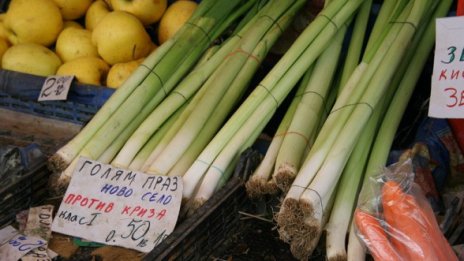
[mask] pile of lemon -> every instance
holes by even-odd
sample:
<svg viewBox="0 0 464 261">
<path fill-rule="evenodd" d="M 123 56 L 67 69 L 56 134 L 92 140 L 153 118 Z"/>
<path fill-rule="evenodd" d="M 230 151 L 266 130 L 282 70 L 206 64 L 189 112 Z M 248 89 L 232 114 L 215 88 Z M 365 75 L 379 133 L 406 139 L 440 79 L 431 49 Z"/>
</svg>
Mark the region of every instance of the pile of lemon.
<svg viewBox="0 0 464 261">
<path fill-rule="evenodd" d="M 82 83 L 107 86 L 114 88 L 119 87 L 122 83 L 145 58 L 161 44 L 174 35 L 177 30 L 186 22 L 197 6 L 197 2 L 186 0 L 176 1 L 168 5 L 167 0 L 11 0 L 6 13 L 0 14 L 0 57 L 2 69 L 22 72 L 41 76 L 58 75 L 74 75 L 77 81 Z"/>
</svg>

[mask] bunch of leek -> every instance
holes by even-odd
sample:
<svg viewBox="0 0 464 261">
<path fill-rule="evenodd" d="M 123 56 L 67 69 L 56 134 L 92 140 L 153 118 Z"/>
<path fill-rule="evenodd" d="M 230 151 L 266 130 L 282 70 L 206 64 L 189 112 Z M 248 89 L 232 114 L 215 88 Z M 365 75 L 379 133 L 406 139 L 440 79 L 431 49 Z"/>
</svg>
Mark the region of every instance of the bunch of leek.
<svg viewBox="0 0 464 261">
<path fill-rule="evenodd" d="M 394 93 L 396 87 L 392 82 L 399 66 L 405 59 L 408 48 L 412 46 L 412 39 L 417 36 L 416 28 L 420 27 L 430 15 L 437 3 L 432 1 L 400 1 L 392 5 L 387 22 L 381 22 L 380 30 L 374 30 L 371 36 L 362 60 L 341 91 L 330 114 L 324 124 L 302 167 L 284 200 L 277 219 L 281 236 L 291 239 L 296 246 L 292 251 L 297 258 L 305 258 L 313 250 L 308 247 L 311 239 L 303 238 L 304 235 L 320 235 L 325 225 L 326 216 L 331 215 L 332 201 L 335 197 L 337 184 L 341 175 L 353 170 L 352 165 L 358 163 L 361 168 L 352 173 L 347 174 L 344 182 L 348 181 L 359 180 L 358 175 L 363 173 L 363 162 L 353 162 L 360 158 L 366 158 L 369 151 L 378 121 L 376 114 L 383 115 L 381 99 L 384 98 L 388 105 L 388 97 Z M 373 133 L 360 134 L 368 128 L 372 128 Z M 336 222 L 331 221 L 328 227 L 330 232 Z M 341 197 L 335 204 L 337 211 Z"/>
<path fill-rule="evenodd" d="M 141 123 L 166 96 L 195 64 L 210 44 L 253 5 L 255 1 L 231 0 L 225 1 L 207 0 L 202 1 L 187 23 L 178 31 L 175 36 L 166 42 L 147 57 L 126 82 L 117 90 L 84 128 L 70 141 L 56 152 L 49 160 L 49 167 L 55 172 L 62 172 L 54 186 L 56 190 L 61 191 L 69 182 L 75 164 L 80 155 L 92 159 L 99 159 L 115 140 L 121 145 Z"/>
<path fill-rule="evenodd" d="M 369 185 L 369 180 L 378 174 L 381 169 L 386 166 L 387 160 L 395 135 L 412 94 L 435 42 L 435 19 L 446 16 L 453 2 L 452 0 L 440 1 L 440 2 L 434 11 L 421 26 L 411 45 L 414 52 L 409 53 L 405 58 L 403 64 L 398 69 L 398 73 L 392 83 L 398 86 L 380 124 L 379 129 L 373 142 L 371 152 L 367 161 L 363 179 L 359 184 L 362 188 L 361 192 L 355 197 L 351 196 L 349 201 L 340 203 L 341 207 L 348 205 L 354 207 L 357 199 L 361 203 L 373 197 L 370 192 Z M 350 235 L 348 241 L 347 260 L 357 260 L 364 259 L 365 249 L 361 244 L 356 236 L 356 231 L 353 224 L 350 229 Z"/>
<path fill-rule="evenodd" d="M 214 191 L 229 175 L 234 164 L 243 150 L 253 143 L 282 101 L 310 67 L 328 46 L 330 41 L 350 18 L 361 4 L 362 0 L 345 1 L 341 0 L 335 0 L 322 10 L 320 15 L 305 29 L 290 48 L 223 126 L 210 142 L 183 176 L 184 184 L 183 198 L 192 201 L 192 206 L 200 205 L 211 196 Z"/>
</svg>

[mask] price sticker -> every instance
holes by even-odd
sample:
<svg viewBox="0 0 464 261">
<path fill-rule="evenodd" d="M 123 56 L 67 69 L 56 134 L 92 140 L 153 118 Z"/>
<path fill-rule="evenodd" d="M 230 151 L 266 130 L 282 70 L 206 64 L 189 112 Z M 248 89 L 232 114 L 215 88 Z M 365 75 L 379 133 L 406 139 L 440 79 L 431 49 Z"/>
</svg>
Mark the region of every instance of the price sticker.
<svg viewBox="0 0 464 261">
<path fill-rule="evenodd" d="M 52 231 L 73 236 L 108 245 L 115 245 L 133 249 L 147 253 L 166 238 L 174 229 L 179 213 L 182 197 L 183 186 L 181 177 L 155 176 L 133 171 L 117 168 L 113 166 L 84 158 L 80 158 L 74 170 L 72 178 L 58 210 L 52 224 Z"/>
<path fill-rule="evenodd" d="M 74 76 L 58 76 L 48 76 L 43 83 L 41 91 L 38 98 L 38 101 L 61 100 L 66 100 Z"/>
<path fill-rule="evenodd" d="M 43 246 L 44 246 L 47 242 L 39 237 L 35 237 L 27 236 L 20 234 L 18 234 L 0 247 L 0 260 L 17 260 L 21 258 L 28 253 L 33 250 Z"/>
<path fill-rule="evenodd" d="M 434 65 L 431 86 L 431 92 L 428 115 L 431 117 L 442 118 L 464 118 L 464 17 L 448 17 L 446 18 L 440 18 L 436 19 L 436 42 L 434 58 Z"/>
</svg>

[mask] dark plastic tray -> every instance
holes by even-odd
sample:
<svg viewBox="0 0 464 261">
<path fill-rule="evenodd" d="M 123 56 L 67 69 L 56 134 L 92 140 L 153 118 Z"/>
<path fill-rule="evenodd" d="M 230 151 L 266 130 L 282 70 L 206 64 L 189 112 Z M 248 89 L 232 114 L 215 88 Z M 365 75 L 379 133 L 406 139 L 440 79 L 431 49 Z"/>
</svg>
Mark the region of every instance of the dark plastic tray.
<svg viewBox="0 0 464 261">
<path fill-rule="evenodd" d="M 202 206 L 191 216 L 181 222 L 169 236 L 143 258 L 143 260 L 204 260 L 226 240 L 228 234 L 239 228 L 240 224 L 240 218 L 238 211 L 245 205 L 247 198 L 243 182 L 240 178 L 234 177 L 223 187 L 219 190 Z"/>
<path fill-rule="evenodd" d="M 40 164 L 38 164 L 23 174 L 4 182 L 9 184 L 0 186 L 0 228 L 14 221 L 17 213 L 32 206 L 36 205 L 48 197 L 48 191 L 47 187 L 48 179 L 50 173 L 46 167 L 45 160 Z"/>
</svg>

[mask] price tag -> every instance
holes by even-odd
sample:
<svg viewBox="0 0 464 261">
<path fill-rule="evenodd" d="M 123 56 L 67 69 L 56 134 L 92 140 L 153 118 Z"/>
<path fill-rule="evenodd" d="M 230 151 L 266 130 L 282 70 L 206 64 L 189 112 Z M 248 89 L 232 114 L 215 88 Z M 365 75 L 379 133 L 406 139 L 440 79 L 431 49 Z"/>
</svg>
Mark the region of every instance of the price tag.
<svg viewBox="0 0 464 261">
<path fill-rule="evenodd" d="M 45 80 L 39 95 L 38 101 L 57 100 L 66 100 L 74 76 L 58 76 L 48 76 Z"/>
<path fill-rule="evenodd" d="M 38 237 L 34 237 L 18 234 L 0 247 L 0 260 L 17 260 L 19 259 L 31 251 L 46 244 L 46 241 Z"/>
<path fill-rule="evenodd" d="M 434 59 L 434 64 L 431 87 L 431 93 L 428 116 L 439 118 L 464 118 L 464 17 L 448 17 L 446 18 L 440 18 L 436 20 L 436 43 Z"/>
<path fill-rule="evenodd" d="M 174 229 L 179 213 L 182 197 L 183 184 L 181 177 L 155 176 L 149 175 L 139 172 L 125 170 L 84 158 L 80 158 L 74 170 L 72 178 L 58 210 L 52 224 L 52 231 L 73 236 L 100 243 L 134 249 L 145 253 L 150 251 L 170 234 Z"/>
</svg>

